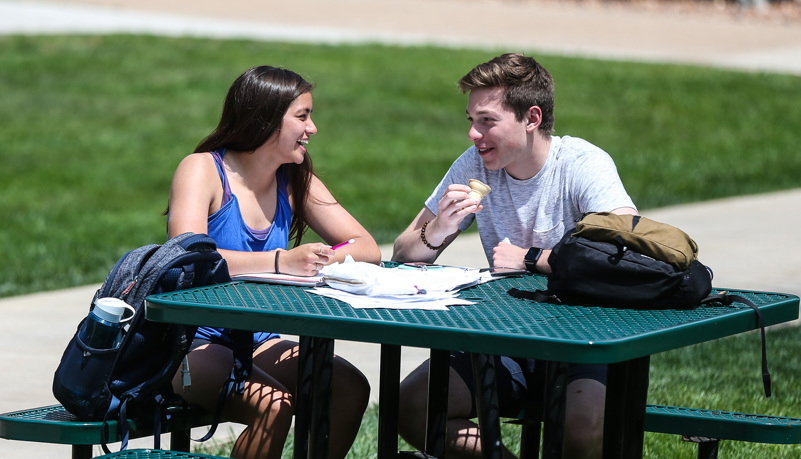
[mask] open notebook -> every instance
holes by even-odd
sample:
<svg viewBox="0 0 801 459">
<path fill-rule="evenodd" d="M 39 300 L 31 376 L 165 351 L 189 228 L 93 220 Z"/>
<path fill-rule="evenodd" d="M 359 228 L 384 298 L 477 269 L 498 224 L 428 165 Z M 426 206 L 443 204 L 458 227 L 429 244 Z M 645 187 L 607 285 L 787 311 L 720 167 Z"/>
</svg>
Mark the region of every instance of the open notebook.
<svg viewBox="0 0 801 459">
<path fill-rule="evenodd" d="M 243 281 L 258 282 L 274 284 L 301 286 L 312 287 L 325 285 L 322 273 L 314 276 L 299 276 L 287 274 L 265 273 L 250 273 L 231 276 L 231 279 L 235 281 L 239 280 Z"/>
</svg>

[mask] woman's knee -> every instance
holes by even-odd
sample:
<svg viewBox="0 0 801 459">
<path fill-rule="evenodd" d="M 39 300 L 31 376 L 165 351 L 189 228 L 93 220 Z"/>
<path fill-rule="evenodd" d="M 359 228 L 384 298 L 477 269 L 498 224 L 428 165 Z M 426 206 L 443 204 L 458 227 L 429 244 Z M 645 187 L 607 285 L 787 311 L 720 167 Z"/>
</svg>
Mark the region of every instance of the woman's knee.
<svg viewBox="0 0 801 459">
<path fill-rule="evenodd" d="M 291 424 L 294 413 L 294 404 L 292 395 L 287 392 L 285 392 L 271 398 L 267 402 L 267 406 L 262 408 L 262 416 L 270 420 L 284 424 Z"/>
<path fill-rule="evenodd" d="M 175 392 L 180 395 L 190 404 L 196 404 L 208 409 L 215 406 L 220 392 L 224 386 L 232 366 L 232 357 L 228 349 L 218 345 L 211 344 L 199 348 L 189 353 L 186 357 L 187 361 L 178 369 L 172 380 L 172 385 Z"/>
<path fill-rule="evenodd" d="M 294 413 L 294 400 L 292 394 L 280 387 L 251 381 L 245 385 L 245 393 L 232 395 L 225 407 L 224 412 L 225 417 L 229 420 L 249 425 L 257 429 L 264 429 L 282 426 L 288 428 L 291 424 Z"/>
</svg>

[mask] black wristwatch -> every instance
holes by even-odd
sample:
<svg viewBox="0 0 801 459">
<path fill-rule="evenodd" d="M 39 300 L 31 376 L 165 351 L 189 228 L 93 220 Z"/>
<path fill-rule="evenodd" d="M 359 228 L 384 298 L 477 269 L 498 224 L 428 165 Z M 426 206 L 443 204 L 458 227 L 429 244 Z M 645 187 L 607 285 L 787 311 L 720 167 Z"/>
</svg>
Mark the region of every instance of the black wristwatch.
<svg viewBox="0 0 801 459">
<path fill-rule="evenodd" d="M 525 256 L 524 259 L 526 270 L 532 273 L 538 273 L 536 264 L 542 253 L 544 249 L 535 247 L 531 247 Z"/>
</svg>

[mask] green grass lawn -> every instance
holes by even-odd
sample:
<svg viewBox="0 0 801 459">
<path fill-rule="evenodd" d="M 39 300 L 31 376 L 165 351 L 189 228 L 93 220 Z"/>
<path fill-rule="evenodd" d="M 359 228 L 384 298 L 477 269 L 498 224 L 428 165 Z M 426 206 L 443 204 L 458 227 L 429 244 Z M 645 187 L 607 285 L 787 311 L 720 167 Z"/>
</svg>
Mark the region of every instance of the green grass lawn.
<svg viewBox="0 0 801 459">
<path fill-rule="evenodd" d="M 228 86 L 243 70 L 259 64 L 285 65 L 315 82 L 315 120 L 320 131 L 309 145 L 317 170 L 343 204 L 383 243 L 389 243 L 408 224 L 455 157 L 468 147 L 465 98 L 454 83 L 471 68 L 501 52 L 422 47 L 336 46 L 174 38 L 121 36 L 15 37 L 0 37 L 0 213 L 3 217 L 0 239 L 6 258 L 0 269 L 0 297 L 99 282 L 122 253 L 134 247 L 165 240 L 164 210 L 174 167 L 216 125 Z M 556 133 L 584 137 L 612 154 L 628 190 L 641 209 L 714 198 L 798 187 L 801 168 L 797 126 L 801 125 L 801 78 L 794 76 L 756 74 L 671 65 L 641 64 L 536 55 L 556 78 Z"/>
</svg>

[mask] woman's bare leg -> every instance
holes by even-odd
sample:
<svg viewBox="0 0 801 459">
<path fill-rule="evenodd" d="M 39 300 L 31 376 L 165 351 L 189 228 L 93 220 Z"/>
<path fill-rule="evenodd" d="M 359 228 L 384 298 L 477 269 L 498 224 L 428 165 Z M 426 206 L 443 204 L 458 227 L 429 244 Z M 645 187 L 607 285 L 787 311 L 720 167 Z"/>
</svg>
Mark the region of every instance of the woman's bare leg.
<svg viewBox="0 0 801 459">
<path fill-rule="evenodd" d="M 370 387 L 366 377 L 357 368 L 341 357 L 334 356 L 333 369 L 331 420 L 329 452 L 331 458 L 344 458 L 356 437 L 369 400 Z M 298 343 L 282 341 L 280 345 L 272 344 L 272 339 L 260 347 L 254 356 L 254 363 L 278 380 L 295 395 L 297 388 Z"/>
<path fill-rule="evenodd" d="M 252 377 L 246 382 L 244 395 L 235 394 L 229 398 L 223 410 L 223 419 L 248 425 L 237 440 L 232 451 L 232 457 L 242 458 L 259 457 L 280 457 L 294 414 L 293 398 L 297 385 L 297 370 L 298 344 L 290 341 L 276 339 L 265 342 L 254 354 Z M 335 458 L 344 458 L 357 435 L 369 398 L 369 385 L 365 376 L 346 360 L 335 356 L 333 370 L 332 415 L 330 437 L 330 457 Z M 188 393 L 182 393 L 180 370 L 173 380 L 174 389 L 190 403 L 198 405 L 210 412 L 215 412 L 219 392 L 231 371 L 233 360 L 231 349 L 218 345 L 205 345 L 188 354 L 192 384 Z"/>
<path fill-rule="evenodd" d="M 234 444 L 231 456 L 237 458 L 280 458 L 291 425 L 293 413 L 293 400 L 290 391 L 276 379 L 254 366 L 251 377 L 246 381 L 244 393 L 230 395 L 223 408 L 222 416 L 225 420 L 248 425 Z M 200 347 L 188 355 L 192 383 L 187 393 L 182 392 L 180 370 L 173 380 L 173 387 L 188 403 L 197 405 L 212 413 L 216 410 L 220 392 L 232 369 L 233 359 L 231 350 L 221 345 L 210 344 Z"/>
</svg>

